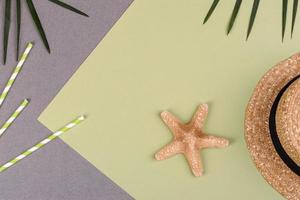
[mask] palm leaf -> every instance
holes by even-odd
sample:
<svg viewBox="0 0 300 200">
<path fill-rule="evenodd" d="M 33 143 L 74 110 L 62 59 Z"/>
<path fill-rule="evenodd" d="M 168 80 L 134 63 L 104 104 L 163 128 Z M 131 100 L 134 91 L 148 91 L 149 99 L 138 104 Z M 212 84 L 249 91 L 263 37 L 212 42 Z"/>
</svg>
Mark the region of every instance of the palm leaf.
<svg viewBox="0 0 300 200">
<path fill-rule="evenodd" d="M 240 5 L 241 7 L 242 0 L 236 0 L 236 2 L 231 16 L 227 30 L 227 34 L 229 34 L 233 26 L 239 11 L 240 9 Z"/>
<path fill-rule="evenodd" d="M 21 0 L 16 0 L 16 4 L 17 18 L 16 17 L 17 23 L 17 38 L 16 36 L 17 42 L 16 57 L 17 61 L 19 57 L 20 38 L 20 34 L 21 24 Z"/>
<path fill-rule="evenodd" d="M 208 20 L 214 11 L 219 2 L 219 0 L 214 0 L 205 18 L 203 22 L 204 25 Z"/>
<path fill-rule="evenodd" d="M 26 0 L 28 7 L 34 22 L 36 26 L 41 37 L 44 44 L 44 45 L 49 53 L 50 53 L 50 49 L 48 41 L 45 33 L 41 23 L 38 15 L 35 8 L 33 3 L 32 0 Z"/>
<path fill-rule="evenodd" d="M 283 41 L 285 33 L 286 23 L 287 12 L 288 0 L 282 0 L 282 41 Z"/>
<path fill-rule="evenodd" d="M 260 2 L 260 0 L 254 0 L 251 13 L 250 19 L 247 32 L 247 40 L 252 30 L 253 25 L 256 17 L 257 12 Z"/>
<path fill-rule="evenodd" d="M 294 29 L 294 27 L 296 19 L 298 6 L 298 0 L 294 0 L 293 3 L 293 9 L 292 20 L 291 33 L 291 37 L 292 37 Z"/>
<path fill-rule="evenodd" d="M 11 0 L 6 0 L 5 3 L 4 25 L 4 29 L 3 46 L 3 53 L 4 51 L 3 57 L 3 61 L 5 65 L 6 62 L 7 52 L 8 42 L 10 26 L 11 12 Z"/>
<path fill-rule="evenodd" d="M 49 1 L 65 8 L 79 14 L 84 16 L 89 17 L 87 14 L 75 8 L 70 5 L 67 4 L 61 1 L 57 0 L 49 0 Z"/>
</svg>

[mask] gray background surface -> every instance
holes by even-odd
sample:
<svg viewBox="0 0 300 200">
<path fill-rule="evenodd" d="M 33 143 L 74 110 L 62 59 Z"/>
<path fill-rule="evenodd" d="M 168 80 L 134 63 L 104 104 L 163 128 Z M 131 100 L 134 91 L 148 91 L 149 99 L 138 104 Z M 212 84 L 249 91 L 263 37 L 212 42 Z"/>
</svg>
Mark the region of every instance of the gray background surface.
<svg viewBox="0 0 300 200">
<path fill-rule="evenodd" d="M 52 52 L 51 56 L 46 52 L 30 16 L 25 1 L 22 1 L 22 23 L 21 48 L 23 52 L 27 41 L 33 41 L 35 45 L 29 57 L 17 79 L 8 97 L 1 108 L 0 117 L 0 122 L 4 122 L 24 98 L 32 99 L 29 105 L 15 122 L 0 139 L 0 164 L 3 164 L 51 133 L 48 129 L 37 121 L 38 116 L 49 103 L 104 36 L 127 8 L 132 0 L 70 0 L 66 1 L 89 14 L 90 18 L 86 18 L 64 9 L 46 0 L 35 0 L 34 2 L 48 38 Z M 0 174 L 0 200 L 20 200 L 24 199 L 41 200 L 88 200 L 133 199 L 121 189 L 62 141 L 59 139 L 52 142 L 45 147 L 6 171 Z M 13 9 L 11 32 L 9 40 L 9 51 L 7 63 L 4 67 L 1 58 L 0 77 L 0 89 L 2 90 L 16 64 L 15 55 L 15 9 Z M 3 19 L 1 16 L 0 27 L 0 39 L 2 40 Z M 4 1 L 2 1 L 0 14 L 4 13 Z M 2 59 L 2 42 L 1 44 L 0 56 Z M 71 120 L 78 116 L 69 116 Z M 12 8 L 16 8 L 13 1 Z"/>
</svg>

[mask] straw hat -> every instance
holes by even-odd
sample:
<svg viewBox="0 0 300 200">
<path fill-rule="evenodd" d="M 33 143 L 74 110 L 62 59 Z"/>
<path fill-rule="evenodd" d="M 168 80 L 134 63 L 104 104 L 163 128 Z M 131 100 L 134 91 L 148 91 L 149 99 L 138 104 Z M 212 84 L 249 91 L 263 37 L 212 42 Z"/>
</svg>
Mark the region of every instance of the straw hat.
<svg viewBox="0 0 300 200">
<path fill-rule="evenodd" d="M 281 62 L 265 74 L 256 87 L 248 105 L 246 112 L 245 123 L 245 137 L 248 148 L 257 168 L 268 182 L 287 199 L 300 199 L 300 53 L 286 60 Z"/>
</svg>

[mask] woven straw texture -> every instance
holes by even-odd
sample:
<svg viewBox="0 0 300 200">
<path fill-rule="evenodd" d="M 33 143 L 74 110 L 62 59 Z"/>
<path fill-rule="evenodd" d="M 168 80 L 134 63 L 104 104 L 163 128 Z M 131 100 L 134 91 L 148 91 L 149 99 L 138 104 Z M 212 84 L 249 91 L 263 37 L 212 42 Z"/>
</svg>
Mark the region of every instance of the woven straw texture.
<svg viewBox="0 0 300 200">
<path fill-rule="evenodd" d="M 274 101 L 280 90 L 293 78 L 300 74 L 300 54 L 296 54 L 288 59 L 281 62 L 265 74 L 256 87 L 247 107 L 245 119 L 245 138 L 248 148 L 256 166 L 266 180 L 279 192 L 288 199 L 300 199 L 300 177 L 288 168 L 278 155 L 271 140 L 269 129 L 269 117 L 271 108 Z M 299 147 L 296 141 L 293 143 L 289 141 L 296 139 L 296 135 L 289 134 L 290 133 L 296 130 L 299 132 L 299 116 L 298 111 L 300 102 L 298 101 L 300 93 L 292 94 L 296 87 L 300 87 L 297 80 L 284 95 L 278 108 L 277 119 L 278 123 L 278 134 L 287 152 L 292 155 L 292 158 L 297 158 L 296 152 Z M 283 134 L 288 134 L 290 135 L 285 139 L 281 139 L 287 135 Z M 278 120 L 281 116 L 281 120 Z"/>
</svg>

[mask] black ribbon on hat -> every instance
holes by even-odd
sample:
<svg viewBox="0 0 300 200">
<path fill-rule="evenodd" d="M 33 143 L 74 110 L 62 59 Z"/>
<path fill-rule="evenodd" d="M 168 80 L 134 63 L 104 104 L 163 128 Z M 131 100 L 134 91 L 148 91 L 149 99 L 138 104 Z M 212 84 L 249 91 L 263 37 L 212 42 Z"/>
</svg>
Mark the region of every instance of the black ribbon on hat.
<svg viewBox="0 0 300 200">
<path fill-rule="evenodd" d="M 269 121 L 269 129 L 272 141 L 276 151 L 285 164 L 295 173 L 299 176 L 300 176 L 300 166 L 297 165 L 291 157 L 287 154 L 282 145 L 279 139 L 276 128 L 276 114 L 278 105 L 280 100 L 284 93 L 293 82 L 295 82 L 299 77 L 300 79 L 300 75 L 298 75 L 287 83 L 280 91 L 277 96 L 273 104 L 270 112 Z"/>
</svg>

